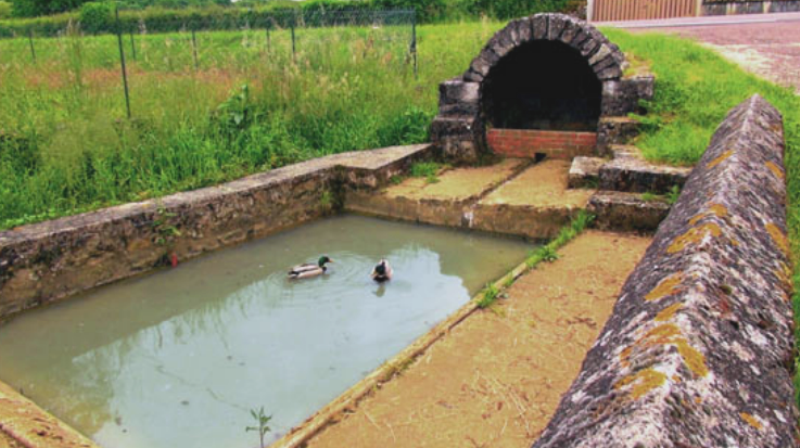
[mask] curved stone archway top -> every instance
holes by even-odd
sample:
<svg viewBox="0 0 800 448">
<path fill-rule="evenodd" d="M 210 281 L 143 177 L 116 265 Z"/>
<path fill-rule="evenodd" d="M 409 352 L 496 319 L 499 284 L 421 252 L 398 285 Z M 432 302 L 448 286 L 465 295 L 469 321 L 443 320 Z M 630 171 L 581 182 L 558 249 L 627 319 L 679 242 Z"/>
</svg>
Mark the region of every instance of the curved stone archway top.
<svg viewBox="0 0 800 448">
<path fill-rule="evenodd" d="M 561 42 L 577 50 L 583 56 L 601 81 L 619 79 L 627 65 L 625 57 L 617 45 L 610 42 L 601 32 L 586 22 L 564 14 L 555 14 L 545 13 L 511 21 L 506 27 L 495 34 L 489 41 L 478 56 L 473 60 L 469 69 L 462 75 L 462 80 L 481 83 L 500 60 L 514 49 L 531 41 L 544 40 Z"/>
<path fill-rule="evenodd" d="M 586 22 L 564 14 L 545 13 L 511 21 L 505 28 L 497 32 L 488 42 L 463 75 L 440 84 L 439 113 L 432 123 L 431 130 L 432 141 L 449 162 L 459 164 L 470 164 L 479 161 L 482 155 L 491 153 L 487 143 L 487 127 L 483 107 L 484 87 L 492 72 L 511 52 L 531 42 L 540 41 L 558 42 L 575 50 L 586 62 L 596 76 L 601 86 L 600 115 L 598 124 L 596 153 L 602 155 L 607 150 L 606 133 L 614 127 L 612 117 L 625 117 L 632 112 L 641 113 L 640 99 L 652 99 L 654 91 L 654 78 L 650 74 L 625 75 L 628 64 L 622 51 L 598 30 Z M 548 66 L 559 62 L 542 60 L 542 70 L 547 70 Z"/>
</svg>

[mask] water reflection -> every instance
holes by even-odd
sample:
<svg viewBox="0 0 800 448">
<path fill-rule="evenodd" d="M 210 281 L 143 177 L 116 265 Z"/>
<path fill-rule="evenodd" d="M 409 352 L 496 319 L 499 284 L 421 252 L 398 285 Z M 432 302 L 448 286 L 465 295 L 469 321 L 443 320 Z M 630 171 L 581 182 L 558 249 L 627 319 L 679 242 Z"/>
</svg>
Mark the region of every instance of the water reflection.
<svg viewBox="0 0 800 448">
<path fill-rule="evenodd" d="M 275 416 L 271 426 L 280 433 L 297 424 L 468 300 L 484 284 L 524 258 L 527 248 L 523 243 L 357 217 L 341 217 L 311 225 L 143 278 L 101 289 L 89 295 L 22 316 L 0 329 L 0 377 L 105 446 L 120 448 L 191 446 L 195 447 L 252 446 L 252 435 L 243 431 L 250 422 L 249 409 L 262 406 Z M 327 276 L 293 283 L 285 278 L 286 267 L 315 259 L 324 252 L 335 260 Z M 368 275 L 379 258 L 389 258 L 396 276 L 389 284 L 376 285 Z"/>
</svg>

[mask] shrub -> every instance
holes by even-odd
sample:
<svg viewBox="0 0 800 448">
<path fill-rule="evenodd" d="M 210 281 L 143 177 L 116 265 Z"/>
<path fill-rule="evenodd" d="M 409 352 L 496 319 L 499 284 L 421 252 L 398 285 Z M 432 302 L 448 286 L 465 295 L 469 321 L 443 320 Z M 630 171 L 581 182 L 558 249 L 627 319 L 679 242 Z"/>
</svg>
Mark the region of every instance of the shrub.
<svg viewBox="0 0 800 448">
<path fill-rule="evenodd" d="M 79 15 L 81 28 L 84 32 L 95 34 L 112 29 L 114 22 L 114 4 L 109 2 L 88 2 L 81 6 Z"/>
<path fill-rule="evenodd" d="M 12 13 L 12 4 L 5 1 L 0 1 L 0 19 L 6 19 L 11 17 Z"/>
</svg>

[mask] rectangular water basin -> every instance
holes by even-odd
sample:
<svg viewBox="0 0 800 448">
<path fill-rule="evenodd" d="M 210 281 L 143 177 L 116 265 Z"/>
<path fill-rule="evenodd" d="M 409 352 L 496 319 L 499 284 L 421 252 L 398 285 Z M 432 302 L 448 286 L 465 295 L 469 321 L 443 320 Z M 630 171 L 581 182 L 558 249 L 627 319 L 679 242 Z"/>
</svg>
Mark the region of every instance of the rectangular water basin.
<svg viewBox="0 0 800 448">
<path fill-rule="evenodd" d="M 472 233 L 345 215 L 314 223 L 146 276 L 99 288 L 87 294 L 18 316 L 0 327 L 0 378 L 105 448 L 250 447 L 257 445 L 258 434 L 244 431 L 254 424 L 249 410 L 262 407 L 272 415 L 270 441 L 275 439 L 347 389 L 468 301 L 472 295 L 522 261 L 531 246 L 520 241 Z M 313 261 L 325 253 L 335 261 L 324 276 L 293 282 L 285 278 L 288 266 Z M 389 259 L 396 275 L 391 282 L 377 286 L 368 275 L 381 256 Z"/>
</svg>

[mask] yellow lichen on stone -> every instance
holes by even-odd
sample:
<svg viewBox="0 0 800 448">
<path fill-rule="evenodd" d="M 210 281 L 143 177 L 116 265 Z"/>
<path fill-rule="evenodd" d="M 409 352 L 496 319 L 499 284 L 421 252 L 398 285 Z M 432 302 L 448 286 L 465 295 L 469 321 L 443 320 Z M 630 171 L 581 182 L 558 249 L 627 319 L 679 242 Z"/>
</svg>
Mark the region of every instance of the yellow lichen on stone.
<svg viewBox="0 0 800 448">
<path fill-rule="evenodd" d="M 770 223 L 765 226 L 767 231 L 770 235 L 773 240 L 779 248 L 783 253 L 788 255 L 790 250 L 788 240 L 786 236 L 783 232 L 775 223 Z"/>
<path fill-rule="evenodd" d="M 641 342 L 648 341 L 649 345 L 667 343 L 671 341 L 673 337 L 682 335 L 680 329 L 674 324 L 662 324 L 652 329 L 646 333 L 644 337 L 640 339 Z"/>
<path fill-rule="evenodd" d="M 792 283 L 791 276 L 792 278 L 792 272 L 788 265 L 785 262 L 781 261 L 779 263 L 779 268 L 774 270 L 774 273 L 778 278 L 784 287 L 791 287 Z"/>
<path fill-rule="evenodd" d="M 676 273 L 664 279 L 651 291 L 645 296 L 645 301 L 653 301 L 661 299 L 665 297 L 679 293 L 682 289 L 680 285 L 683 279 L 682 273 Z"/>
<path fill-rule="evenodd" d="M 675 341 L 674 342 L 678 349 L 678 351 L 687 367 L 697 376 L 704 377 L 708 374 L 708 369 L 705 363 L 705 357 L 698 350 L 691 346 L 689 344 L 685 339 L 682 338 Z"/>
<path fill-rule="evenodd" d="M 750 425 L 758 430 L 762 430 L 763 426 L 758 419 L 754 416 L 748 413 L 744 412 L 740 413 L 741 418 Z"/>
<path fill-rule="evenodd" d="M 666 321 L 672 318 L 675 314 L 678 311 L 682 308 L 683 304 L 679 302 L 664 309 L 657 314 L 654 320 L 660 322 Z"/>
<path fill-rule="evenodd" d="M 691 218 L 689 222 L 691 226 L 695 226 L 699 221 L 707 217 L 714 216 L 721 218 L 725 218 L 728 214 L 728 210 L 723 204 L 714 203 L 710 205 L 708 210 L 704 212 L 698 214 L 692 218 Z"/>
<path fill-rule="evenodd" d="M 614 385 L 615 389 L 620 389 L 632 384 L 630 394 L 633 399 L 639 399 L 654 389 L 663 385 L 667 379 L 667 375 L 652 368 L 648 368 L 627 376 L 619 381 Z"/>
<path fill-rule="evenodd" d="M 681 251 L 690 245 L 699 243 L 706 235 L 710 235 L 713 237 L 719 237 L 722 233 L 722 231 L 718 224 L 711 222 L 695 227 L 691 227 L 682 235 L 674 240 L 667 250 L 668 253 L 673 254 Z"/>
<path fill-rule="evenodd" d="M 770 171 L 772 171 L 775 176 L 782 180 L 785 178 L 784 172 L 774 163 L 770 161 L 765 164 Z"/>
<path fill-rule="evenodd" d="M 708 163 L 707 168 L 711 169 L 715 167 L 727 159 L 732 155 L 734 151 L 732 150 L 728 150 L 710 162 Z"/>
</svg>

